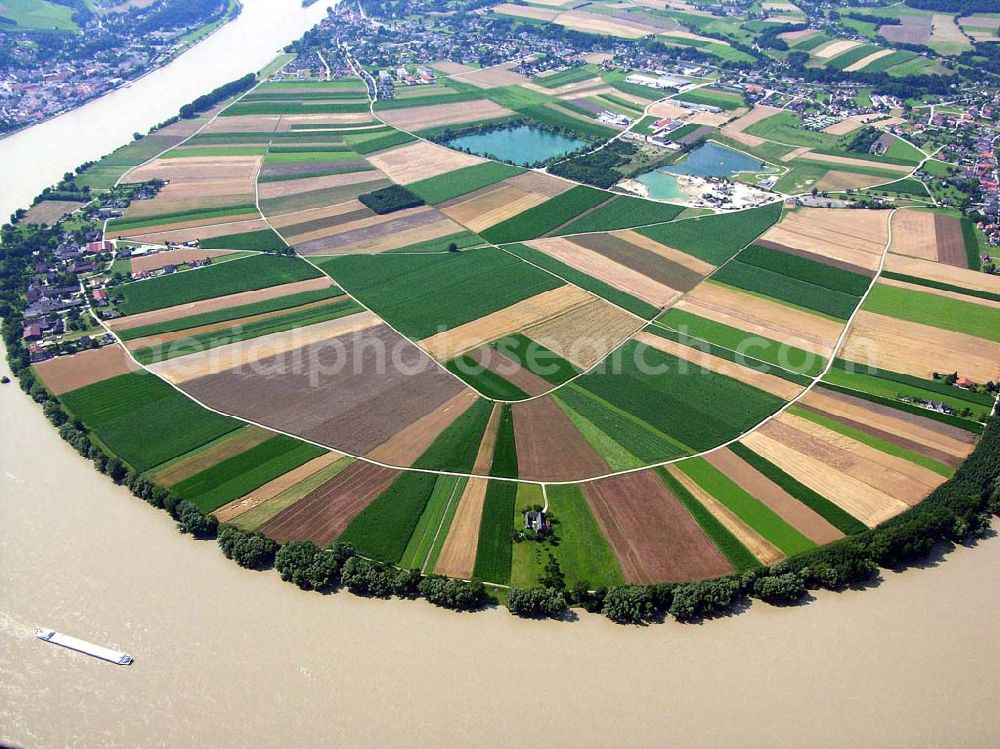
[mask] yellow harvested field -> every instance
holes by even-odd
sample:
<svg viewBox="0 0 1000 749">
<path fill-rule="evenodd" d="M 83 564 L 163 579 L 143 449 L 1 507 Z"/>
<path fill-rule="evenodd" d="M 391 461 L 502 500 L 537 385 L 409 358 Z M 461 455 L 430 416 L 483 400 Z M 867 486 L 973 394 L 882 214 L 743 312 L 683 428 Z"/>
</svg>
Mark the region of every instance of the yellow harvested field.
<svg viewBox="0 0 1000 749">
<path fill-rule="evenodd" d="M 241 204 L 254 202 L 254 190 L 256 177 L 262 160 L 262 156 L 230 156 L 200 157 L 173 158 L 159 158 L 135 168 L 127 173 L 125 181 L 138 182 L 159 179 L 169 183 L 151 200 L 137 202 L 130 212 L 131 217 L 160 214 L 202 208 Z"/>
<path fill-rule="evenodd" d="M 698 369 L 706 370 L 734 379 L 785 400 L 791 400 L 802 392 L 803 387 L 782 378 L 735 363 L 712 354 L 662 337 L 653 333 L 641 332 L 634 336 L 636 340 L 658 350 L 678 358 Z"/>
<path fill-rule="evenodd" d="M 908 174 L 912 172 L 915 167 L 904 165 L 900 165 L 881 162 L 873 162 L 869 160 L 818 153 L 811 150 L 801 158 L 816 162 L 836 164 L 870 169 L 874 167 L 882 170 L 894 172 L 902 174 Z"/>
<path fill-rule="evenodd" d="M 731 130 L 728 125 L 720 129 L 720 134 L 738 142 L 751 148 L 759 147 L 766 142 L 764 139 L 742 132 Z"/>
<path fill-rule="evenodd" d="M 278 356 L 309 345 L 373 327 L 381 322 L 372 312 L 364 311 L 359 313 L 307 326 L 226 345 L 153 364 L 148 368 L 173 384 L 180 384 L 200 377 L 250 365 L 262 359 Z"/>
<path fill-rule="evenodd" d="M 676 29 L 660 31 L 658 35 L 670 38 L 677 38 L 695 41 L 703 42 L 708 44 L 724 46 L 731 46 L 727 41 L 720 39 L 707 37 L 683 30 Z"/>
<path fill-rule="evenodd" d="M 593 295 L 569 284 L 541 293 L 493 313 L 446 331 L 441 332 L 420 341 L 421 346 L 437 359 L 446 361 L 478 347 L 504 337 L 588 303 L 594 299 Z"/>
<path fill-rule="evenodd" d="M 42 200 L 27 210 L 27 212 L 20 222 L 24 224 L 44 224 L 53 225 L 61 219 L 64 214 L 69 213 L 82 207 L 86 203 L 79 201 Z"/>
<path fill-rule="evenodd" d="M 297 211 L 292 213 L 284 214 L 279 217 L 270 219 L 271 225 L 278 230 L 300 224 L 317 220 L 331 218 L 354 212 L 368 210 L 361 202 L 355 199 L 335 204 Z"/>
<path fill-rule="evenodd" d="M 492 463 L 494 449 L 503 409 L 502 403 L 495 403 L 482 438 L 473 467 L 472 473 L 478 475 L 487 475 Z"/>
<path fill-rule="evenodd" d="M 242 115 L 244 116 L 221 117 L 209 122 L 201 132 L 206 133 L 240 133 L 244 132 L 263 133 L 275 132 L 282 115 Z"/>
<path fill-rule="evenodd" d="M 681 119 L 685 119 L 691 114 L 691 110 L 676 106 L 669 101 L 658 102 L 651 105 L 648 111 L 650 115 L 660 118 Z"/>
<path fill-rule="evenodd" d="M 915 422 L 914 418 L 904 418 L 902 412 L 898 417 L 868 408 L 829 394 L 821 389 L 814 389 L 798 402 L 833 416 L 868 425 L 900 438 L 913 441 L 955 457 L 964 459 L 972 450 L 974 446 L 972 441 L 963 441 L 941 431 Z"/>
<path fill-rule="evenodd" d="M 768 11 L 782 11 L 790 13 L 802 13 L 801 9 L 797 6 L 790 2 L 783 2 L 772 1 L 768 2 L 763 2 L 762 5 L 763 10 Z"/>
<path fill-rule="evenodd" d="M 739 115 L 740 109 L 733 112 L 728 112 L 724 111 L 719 113 L 703 112 L 697 112 L 690 117 L 688 123 L 712 127 L 720 127 L 729 121 L 735 115 Z"/>
<path fill-rule="evenodd" d="M 132 272 L 136 273 L 160 269 L 168 265 L 176 265 L 204 259 L 220 257 L 234 253 L 234 250 L 218 250 L 190 248 L 181 248 L 154 253 L 132 258 L 131 263 Z"/>
<path fill-rule="evenodd" d="M 288 114 L 282 115 L 277 128 L 277 132 L 286 132 L 291 130 L 293 125 L 343 124 L 357 124 L 373 122 L 371 116 L 367 111 L 358 113 L 337 113 L 315 114 Z M 359 99 L 365 99 L 364 94 L 360 94 Z"/>
<path fill-rule="evenodd" d="M 815 57 L 821 59 L 831 59 L 844 53 L 861 45 L 861 42 L 848 40 L 834 40 L 824 44 L 813 50 L 811 54 Z"/>
<path fill-rule="evenodd" d="M 813 185 L 820 191 L 838 191 L 871 187 L 887 182 L 886 178 L 872 175 L 866 175 L 854 172 L 831 170 Z"/>
<path fill-rule="evenodd" d="M 141 234 L 157 234 L 169 231 L 180 230 L 205 226 L 210 226 L 222 223 L 231 223 L 241 221 L 259 219 L 261 215 L 255 210 L 251 209 L 243 213 L 223 217 L 205 218 L 173 222 L 165 221 L 161 224 L 143 226 L 134 228 L 116 229 L 114 225 L 109 226 L 107 232 L 108 236 L 135 236 Z"/>
<path fill-rule="evenodd" d="M 658 307 L 665 307 L 680 297 L 682 292 L 665 285 L 641 273 L 614 261 L 596 252 L 581 246 L 566 238 L 551 238 L 530 241 L 526 244 L 572 267 Z"/>
<path fill-rule="evenodd" d="M 434 68 L 447 76 L 455 76 L 467 72 L 478 70 L 479 69 L 470 66 L 445 60 L 432 62 L 430 66 Z"/>
<path fill-rule="evenodd" d="M 222 523 L 226 523 L 271 499 L 341 459 L 344 455 L 336 451 L 330 451 L 276 478 L 244 496 L 232 501 L 212 513 Z"/>
<path fill-rule="evenodd" d="M 798 147 L 779 158 L 783 162 L 791 161 L 798 157 L 811 151 L 810 147 Z"/>
<path fill-rule="evenodd" d="M 242 292 L 174 306 L 119 318 L 107 321 L 107 325 L 115 332 L 146 325 L 158 324 L 163 322 L 180 318 L 276 298 L 287 295 L 327 288 L 333 284 L 328 276 L 321 277 L 275 286 L 255 291 Z"/>
<path fill-rule="evenodd" d="M 813 37 L 822 32 L 816 29 L 805 29 L 797 31 L 785 32 L 779 35 L 780 38 L 791 46 L 805 40 Z"/>
<path fill-rule="evenodd" d="M 659 30 L 650 26 L 618 18 L 582 11 L 569 11 L 559 15 L 553 22 L 568 28 L 586 33 L 607 35 L 627 39 L 637 39 L 648 35 L 657 34 Z"/>
<path fill-rule="evenodd" d="M 294 233 L 286 234 L 287 239 L 294 244 L 300 244 L 314 240 L 338 235 L 347 232 L 372 227 L 395 220 L 431 212 L 435 209 L 428 206 L 418 206 L 413 208 L 397 211 L 390 214 L 372 214 L 336 225 Z M 343 213 L 334 213 L 331 217 L 348 213 L 361 205 L 356 200 L 336 207 L 343 210 Z M 294 219 L 298 216 L 306 214 L 304 212 L 290 217 L 283 215 L 282 220 Z M 297 219 L 293 225 L 300 223 Z"/>
<path fill-rule="evenodd" d="M 602 299 L 596 298 L 590 302 L 550 319 L 525 329 L 523 334 L 582 369 L 588 369 L 598 363 L 612 350 L 643 326 L 644 321 Z"/>
<path fill-rule="evenodd" d="M 372 460 L 402 467 L 411 466 L 440 434 L 478 399 L 477 393 L 470 388 L 466 388 L 439 407 L 403 428 L 387 441 L 378 446 L 366 456 Z"/>
<path fill-rule="evenodd" d="M 851 331 L 840 356 L 856 363 L 930 379 L 933 372 L 957 372 L 978 382 L 1000 379 L 1000 344 L 976 337 L 881 315 L 862 310 L 856 317 Z"/>
<path fill-rule="evenodd" d="M 514 114 L 512 111 L 489 100 L 455 102 L 418 107 L 406 107 L 382 112 L 380 117 L 392 125 L 405 131 L 418 131 L 439 126 L 499 118 Z"/>
<path fill-rule="evenodd" d="M 33 365 L 35 371 L 52 394 L 57 395 L 119 375 L 141 369 L 119 345 L 109 345 L 96 349 L 90 349 L 70 355 L 51 358 Z"/>
<path fill-rule="evenodd" d="M 819 208 L 801 208 L 796 211 L 786 213 L 780 222 L 766 232 L 760 239 L 828 258 L 845 262 L 873 271 L 877 270 L 885 246 L 889 238 L 888 229 L 888 214 L 884 211 L 858 209 L 846 210 Z"/>
<path fill-rule="evenodd" d="M 471 578 L 475 565 L 481 519 L 488 483 L 487 479 L 469 478 L 458 505 L 450 528 L 434 568 L 435 573 L 461 579 Z"/>
<path fill-rule="evenodd" d="M 928 211 L 921 211 L 905 209 L 899 209 L 892 216 L 892 241 L 889 252 L 927 260 L 938 261 L 937 237 L 935 229 L 935 214 Z"/>
<path fill-rule="evenodd" d="M 971 289 L 995 293 L 1000 293 L 1000 277 L 988 275 L 980 272 L 922 259 L 894 255 L 890 254 L 887 259 L 885 269 L 889 271 L 918 277 Z"/>
<path fill-rule="evenodd" d="M 526 171 L 505 180 L 505 183 L 526 191 L 538 193 L 547 197 L 554 197 L 574 187 L 575 183 L 542 173 L 531 171 Z"/>
<path fill-rule="evenodd" d="M 932 19 L 932 28 L 931 43 L 938 42 L 944 42 L 960 44 L 966 48 L 971 47 L 969 40 L 955 22 L 952 14 L 944 13 L 934 13 Z"/>
<path fill-rule="evenodd" d="M 831 355 L 842 330 L 842 326 L 834 321 L 710 282 L 703 282 L 677 304 L 677 308 L 735 328 L 778 341 L 826 357 Z M 752 349 L 745 352 L 752 356 Z"/>
<path fill-rule="evenodd" d="M 715 266 L 691 255 L 662 244 L 632 230 L 620 230 L 611 232 L 611 236 L 618 238 L 624 241 L 655 253 L 667 260 L 687 268 L 699 274 L 707 276 L 715 270 Z"/>
<path fill-rule="evenodd" d="M 479 232 L 546 201 L 548 197 L 539 193 L 526 191 L 502 182 L 498 187 L 440 210 L 445 215 L 475 232 Z"/>
<path fill-rule="evenodd" d="M 559 11 L 535 7 L 504 3 L 493 7 L 493 12 L 501 14 L 537 20 L 552 21 L 559 15 Z"/>
<path fill-rule="evenodd" d="M 743 437 L 741 441 L 752 450 L 776 465 L 801 483 L 833 502 L 869 527 L 873 527 L 908 509 L 908 504 L 866 483 L 840 468 L 810 454 L 806 436 L 789 429 L 770 429 L 773 421 L 763 427 Z"/>
<path fill-rule="evenodd" d="M 150 233 L 146 227 L 135 231 L 143 233 L 126 234 L 132 238 L 143 242 L 164 244 L 168 242 L 181 243 L 195 240 L 212 238 L 234 234 L 267 230 L 268 226 L 262 219 L 258 219 L 223 223 L 177 230 L 161 230 Z"/>
<path fill-rule="evenodd" d="M 516 85 L 524 85 L 530 81 L 527 77 L 509 70 L 514 65 L 509 63 L 503 65 L 481 69 L 470 69 L 466 72 L 459 73 L 451 76 L 454 78 L 483 89 L 489 89 L 503 86 Z"/>
<path fill-rule="evenodd" d="M 782 111 L 778 108 L 764 105 L 757 105 L 749 112 L 745 114 L 728 124 L 726 129 L 736 132 L 741 132 L 752 125 Z"/>
<path fill-rule="evenodd" d="M 701 504 L 763 564 L 772 565 L 782 560 L 785 556 L 781 551 L 743 521 L 675 465 L 669 465 L 666 470 L 693 495 L 697 501 Z"/>
<path fill-rule="evenodd" d="M 463 231 L 461 226 L 443 217 L 439 217 L 435 220 L 415 227 L 380 235 L 359 238 L 337 248 L 317 251 L 308 254 L 342 255 L 355 254 L 375 254 L 403 247 L 408 245 L 442 238 Z"/>
<path fill-rule="evenodd" d="M 844 72 L 854 72 L 862 70 L 870 64 L 884 57 L 894 53 L 894 49 L 882 49 L 870 54 L 854 63 L 844 68 Z"/>
<path fill-rule="evenodd" d="M 484 159 L 455 151 L 423 140 L 369 156 L 368 161 L 394 181 L 403 185 L 449 172 L 457 169 L 482 163 Z"/>
<path fill-rule="evenodd" d="M 386 177 L 376 169 L 292 180 L 285 180 L 261 183 L 258 187 L 260 200 L 287 196 L 312 191 L 382 180 Z"/>
<path fill-rule="evenodd" d="M 228 434 L 211 445 L 186 456 L 150 473 L 149 478 L 156 483 L 168 487 L 172 486 L 218 463 L 241 453 L 273 437 L 274 433 L 254 425 L 249 425 Z"/>
<path fill-rule="evenodd" d="M 850 118 L 846 118 L 838 122 L 824 128 L 822 132 L 839 137 L 850 133 L 863 126 L 862 124 Z"/>
</svg>

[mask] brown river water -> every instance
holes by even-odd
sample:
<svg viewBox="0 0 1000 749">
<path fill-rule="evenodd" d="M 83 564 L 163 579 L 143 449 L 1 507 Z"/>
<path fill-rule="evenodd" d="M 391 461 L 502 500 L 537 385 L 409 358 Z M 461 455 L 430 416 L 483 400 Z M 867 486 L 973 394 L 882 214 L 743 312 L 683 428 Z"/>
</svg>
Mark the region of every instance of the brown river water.
<svg viewBox="0 0 1000 749">
<path fill-rule="evenodd" d="M 301 592 L 269 573 L 249 572 L 226 560 L 213 544 L 178 535 L 168 517 L 114 486 L 64 444 L 31 401 L 12 384 L 0 388 L 0 743 L 27 747 L 100 746 L 384 745 L 767 747 L 781 746 L 992 747 L 1000 740 L 1000 538 L 955 551 L 942 563 L 900 574 L 889 573 L 875 591 L 820 593 L 810 605 L 781 609 L 757 603 L 739 615 L 697 625 L 618 626 L 586 613 L 576 622 L 525 622 L 497 609 L 463 616 L 421 602 L 369 601 L 344 593 L 327 596 Z M 157 74 L 73 113 L 0 142 L 0 215 L 6 215 L 77 163 L 100 155 L 209 88 L 263 65 L 276 49 L 297 36 L 322 14 L 323 1 L 303 12 L 297 0 L 247 0 L 243 17 Z M 127 651 L 137 659 L 132 667 L 115 666 L 36 640 L 31 633 L 40 625 Z"/>
</svg>

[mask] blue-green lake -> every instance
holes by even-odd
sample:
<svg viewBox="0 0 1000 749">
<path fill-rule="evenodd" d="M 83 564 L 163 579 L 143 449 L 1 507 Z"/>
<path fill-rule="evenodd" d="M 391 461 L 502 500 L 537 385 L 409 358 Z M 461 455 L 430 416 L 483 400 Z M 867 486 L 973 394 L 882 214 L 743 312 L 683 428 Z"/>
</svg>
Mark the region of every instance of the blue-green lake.
<svg viewBox="0 0 1000 749">
<path fill-rule="evenodd" d="M 586 145 L 586 141 L 565 136 L 528 125 L 522 125 L 514 127 L 498 129 L 487 132 L 460 136 L 447 141 L 447 145 L 468 151 L 475 154 L 521 165 L 527 165 L 566 155 L 577 150 Z"/>
<path fill-rule="evenodd" d="M 637 181 L 645 185 L 651 198 L 664 199 L 668 200 L 687 197 L 679 187 L 674 175 L 686 175 L 698 177 L 729 177 L 742 172 L 756 172 L 765 171 L 765 166 L 763 162 L 732 149 L 713 143 L 706 143 L 690 153 L 683 162 L 659 168 L 636 177 Z"/>
</svg>

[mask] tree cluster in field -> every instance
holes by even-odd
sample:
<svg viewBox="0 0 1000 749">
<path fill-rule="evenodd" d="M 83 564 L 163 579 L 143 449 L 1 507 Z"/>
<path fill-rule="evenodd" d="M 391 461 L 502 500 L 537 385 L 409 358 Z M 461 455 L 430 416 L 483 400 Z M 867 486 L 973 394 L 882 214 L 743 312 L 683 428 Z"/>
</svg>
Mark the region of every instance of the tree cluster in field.
<svg viewBox="0 0 1000 749">
<path fill-rule="evenodd" d="M 853 135 L 845 146 L 845 150 L 852 153 L 863 154 L 868 154 L 871 148 L 882 136 L 882 132 L 875 128 L 871 127 L 864 127 L 858 131 Z"/>
<path fill-rule="evenodd" d="M 996 12 L 996 0 L 905 0 L 905 4 L 916 9 L 964 15 L 976 13 L 983 13 Z"/>
<path fill-rule="evenodd" d="M 888 25 L 888 26 L 901 25 L 902 21 L 900 17 L 886 17 L 873 15 L 855 11 L 850 11 L 842 13 L 832 9 L 829 14 L 830 19 L 836 20 L 842 17 L 846 17 L 850 19 L 879 26 Z"/>
<path fill-rule="evenodd" d="M 257 78 L 255 73 L 249 73 L 241 78 L 225 84 L 181 107 L 179 113 L 181 118 L 191 119 L 213 107 L 217 104 L 231 97 L 244 93 L 256 85 Z"/>
<path fill-rule="evenodd" d="M 359 195 L 358 200 L 377 214 L 382 215 L 401 210 L 424 205 L 424 200 L 401 185 L 392 185 L 369 193 Z"/>
<path fill-rule="evenodd" d="M 624 175 L 618 168 L 629 163 L 632 157 L 638 150 L 635 144 L 622 140 L 617 140 L 607 144 L 603 148 L 558 162 L 547 168 L 550 173 L 605 189 L 609 188 L 619 181 Z"/>
</svg>

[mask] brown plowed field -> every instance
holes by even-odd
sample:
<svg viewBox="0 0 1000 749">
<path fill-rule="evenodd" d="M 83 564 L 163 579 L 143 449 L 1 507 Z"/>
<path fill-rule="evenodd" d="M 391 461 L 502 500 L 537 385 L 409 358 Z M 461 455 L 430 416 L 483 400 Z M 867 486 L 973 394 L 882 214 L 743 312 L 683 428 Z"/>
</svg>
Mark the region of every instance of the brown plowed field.
<svg viewBox="0 0 1000 749">
<path fill-rule="evenodd" d="M 475 565 L 481 519 L 488 481 L 484 479 L 469 478 L 458 505 L 451 525 L 434 568 L 435 573 L 463 579 L 471 578 Z"/>
<path fill-rule="evenodd" d="M 412 423 L 370 452 L 367 457 L 378 462 L 401 466 L 410 466 L 433 443 L 435 439 L 478 399 L 474 390 L 463 390 L 441 406 Z"/>
<path fill-rule="evenodd" d="M 734 379 L 787 401 L 795 397 L 803 390 L 802 386 L 771 374 L 746 367 L 704 351 L 667 339 L 653 333 L 640 332 L 635 336 L 635 340 L 683 360 L 694 366 Z"/>
<path fill-rule="evenodd" d="M 732 567 L 654 470 L 624 474 L 583 484 L 582 489 L 594 516 L 618 557 L 626 581 L 635 584 L 663 582 L 681 582 L 718 577 L 732 572 Z"/>
<path fill-rule="evenodd" d="M 759 500 L 808 538 L 819 544 L 825 544 L 843 538 L 844 534 L 826 520 L 748 464 L 727 448 L 708 453 L 705 457 L 708 461 L 753 496 Z"/>
<path fill-rule="evenodd" d="M 968 267 L 963 234 L 960 221 L 957 217 L 937 214 L 934 217 L 934 227 L 937 240 L 937 260 L 942 263 L 963 269 Z"/>
<path fill-rule="evenodd" d="M 388 123 L 403 130 L 413 132 L 446 125 L 457 124 L 499 118 L 514 114 L 514 112 L 487 99 L 448 103 L 417 107 L 408 107 L 380 112 L 381 118 Z"/>
<path fill-rule="evenodd" d="M 293 177 L 303 177 L 314 174 L 326 172 L 336 174 L 356 173 L 360 171 L 372 171 L 368 162 L 362 159 L 338 160 L 321 161 L 317 160 L 305 162 L 275 163 L 261 167 L 260 178 L 281 177 L 286 178 L 290 181 Z"/>
<path fill-rule="evenodd" d="M 222 523 L 228 522 L 234 518 L 238 517 L 289 489 L 344 457 L 340 452 L 330 451 L 278 477 L 249 493 L 223 506 L 212 513 Z"/>
<path fill-rule="evenodd" d="M 526 171 L 507 179 L 506 183 L 523 190 L 538 193 L 550 197 L 554 197 L 574 187 L 574 183 L 542 173 L 530 171 Z"/>
<path fill-rule="evenodd" d="M 591 294 L 577 287 L 566 284 L 551 290 L 543 292 L 498 311 L 446 331 L 441 332 L 420 341 L 421 346 L 433 356 L 442 361 L 447 361 L 466 352 L 591 302 L 594 298 Z"/>
<path fill-rule="evenodd" d="M 394 181 L 403 185 L 449 172 L 464 167 L 485 162 L 481 158 L 458 152 L 424 141 L 420 141 L 369 156 L 368 161 Z"/>
<path fill-rule="evenodd" d="M 364 454 L 390 439 L 396 433 L 435 410 L 466 389 L 458 380 L 432 363 L 421 351 L 383 324 L 359 332 L 314 342 L 278 356 L 257 360 L 255 365 L 223 371 L 184 383 L 185 390 L 212 407 L 353 454 Z"/>
<path fill-rule="evenodd" d="M 200 226 L 186 229 L 149 232 L 144 228 L 135 230 L 136 233 L 118 235 L 112 232 L 114 236 L 128 236 L 139 241 L 153 243 L 164 244 L 168 242 L 181 243 L 194 240 L 214 238 L 233 234 L 246 233 L 267 230 L 268 226 L 263 220 L 259 219 Z"/>
<path fill-rule="evenodd" d="M 67 356 L 59 356 L 33 365 L 35 371 L 52 394 L 57 395 L 119 375 L 141 369 L 128 356 L 120 345 L 109 345 L 96 349 L 87 350 Z"/>
<path fill-rule="evenodd" d="M 297 249 L 303 254 L 344 254 L 377 253 L 399 248 L 411 244 L 440 238 L 462 231 L 462 227 L 433 210 L 425 210 L 403 215 L 387 220 L 383 216 L 381 221 L 366 227 L 340 231 L 331 235 L 318 238 L 298 245 Z"/>
<path fill-rule="evenodd" d="M 731 510 L 682 471 L 675 465 L 671 465 L 666 468 L 672 476 L 702 505 L 760 562 L 765 565 L 774 565 L 786 557 L 780 550 L 740 518 Z"/>
<path fill-rule="evenodd" d="M 205 133 L 253 132 L 268 133 L 274 132 L 280 120 L 281 115 L 242 115 L 218 118 L 207 124 L 201 132 Z"/>
<path fill-rule="evenodd" d="M 320 206 L 299 211 L 287 213 L 270 221 L 273 227 L 282 231 L 282 235 L 289 237 L 298 234 L 304 234 L 317 228 L 327 228 L 363 218 L 373 218 L 376 214 L 356 199 L 351 199 L 337 204 Z M 325 224 L 313 224 L 324 220 L 332 220 Z"/>
<path fill-rule="evenodd" d="M 643 325 L 642 321 L 633 315 L 602 299 L 596 299 L 565 313 L 525 329 L 523 334 L 582 369 L 588 369 L 599 362 Z"/>
<path fill-rule="evenodd" d="M 709 282 L 702 284 L 677 304 L 677 308 L 755 334 L 759 335 L 825 356 L 829 356 L 839 337 L 842 327 L 839 323 Z"/>
<path fill-rule="evenodd" d="M 703 275 L 648 249 L 631 244 L 611 234 L 586 234 L 574 236 L 572 241 L 576 244 L 598 253 L 605 257 L 676 291 L 686 292 L 692 289 L 703 279 Z"/>
<path fill-rule="evenodd" d="M 343 124 L 359 124 L 372 122 L 371 115 L 367 112 L 359 112 L 355 113 L 296 114 L 286 114 L 282 115 L 276 131 L 285 132 L 290 131 L 292 125 Z M 364 99 L 364 93 L 359 91 L 359 99 Z"/>
<path fill-rule="evenodd" d="M 361 461 L 356 461 L 343 472 L 267 522 L 260 529 L 266 536 L 282 543 L 291 540 L 313 540 L 319 547 L 324 547 L 336 539 L 357 515 L 389 487 L 401 472 Z"/>
<path fill-rule="evenodd" d="M 885 270 L 949 284 L 965 288 L 996 293 L 1000 293 L 1000 277 L 994 276 L 971 270 L 914 258 L 891 255 L 887 257 Z"/>
<path fill-rule="evenodd" d="M 714 272 L 715 266 L 683 252 L 662 244 L 632 230 L 623 230 L 610 232 L 610 236 L 616 237 L 634 246 L 639 247 L 654 253 L 673 263 L 681 265 L 699 275 L 706 276 Z"/>
<path fill-rule="evenodd" d="M 657 307 L 666 307 L 681 296 L 681 292 L 608 258 L 601 254 L 583 247 L 571 240 L 562 238 L 552 238 L 531 241 L 526 244 L 576 269 L 637 297 Z"/>
<path fill-rule="evenodd" d="M 842 350 L 841 357 L 861 364 L 929 379 L 933 372 L 958 372 L 978 382 L 1000 379 L 1000 345 L 984 339 L 873 313 L 861 310 L 856 317 L 850 334 Z"/>
<path fill-rule="evenodd" d="M 206 300 L 179 305 L 111 320 L 107 323 L 112 330 L 119 331 L 141 326 L 156 324 L 180 318 L 276 298 L 288 295 L 327 288 L 334 284 L 327 276 L 270 287 L 265 289 L 222 296 Z"/>
<path fill-rule="evenodd" d="M 927 45 L 930 40 L 932 29 L 932 17 L 915 15 L 900 15 L 901 24 L 895 25 L 882 25 L 877 32 L 889 42 L 899 42 L 922 45 Z"/>
<path fill-rule="evenodd" d="M 892 217 L 892 241 L 889 252 L 934 261 L 938 260 L 938 255 L 936 235 L 936 215 L 928 211 L 902 209 L 896 211 Z"/>
<path fill-rule="evenodd" d="M 149 478 L 158 484 L 170 487 L 226 459 L 239 454 L 276 435 L 253 425 L 249 425 L 229 434 L 213 444 L 172 463 L 161 469 L 155 470 L 149 474 Z"/>
<path fill-rule="evenodd" d="M 261 200 L 265 200 L 349 185 L 359 184 L 385 179 L 379 170 L 369 170 L 282 181 L 261 183 L 258 188 Z"/>
<path fill-rule="evenodd" d="M 529 395 L 534 396 L 552 389 L 553 385 L 497 350 L 485 346 L 469 353 L 469 357 L 482 367 L 496 374 L 516 386 Z"/>
<path fill-rule="evenodd" d="M 518 460 L 518 476 L 523 479 L 555 481 L 581 479 L 605 474 L 610 471 L 608 464 L 594 450 L 554 400 L 547 396 L 512 405 Z"/>
<path fill-rule="evenodd" d="M 233 250 L 204 250 L 193 248 L 183 248 L 136 257 L 131 259 L 131 266 L 133 273 L 146 272 L 160 269 L 168 265 L 174 265 L 232 254 Z"/>
</svg>

